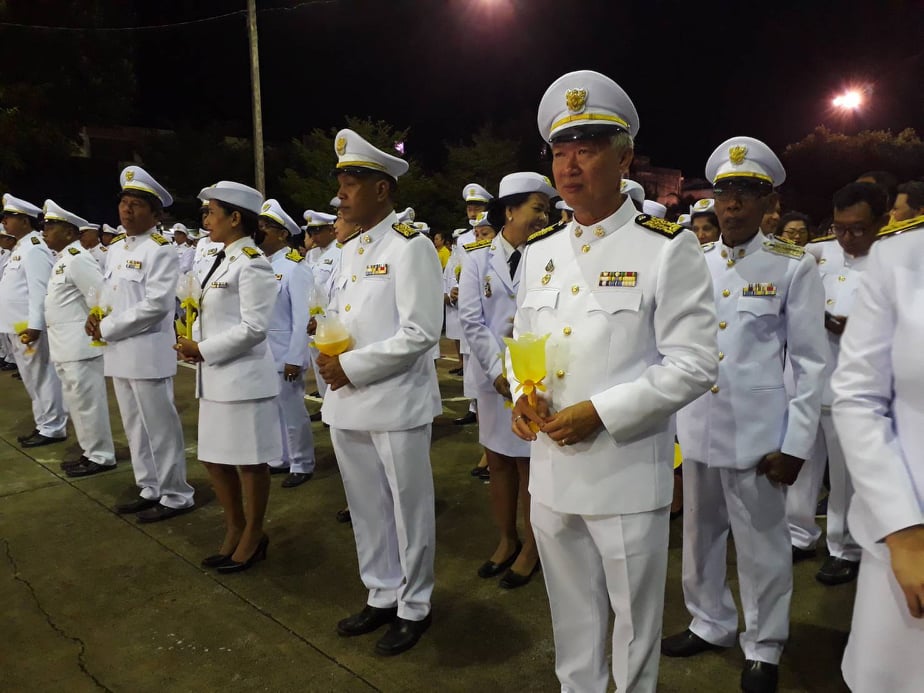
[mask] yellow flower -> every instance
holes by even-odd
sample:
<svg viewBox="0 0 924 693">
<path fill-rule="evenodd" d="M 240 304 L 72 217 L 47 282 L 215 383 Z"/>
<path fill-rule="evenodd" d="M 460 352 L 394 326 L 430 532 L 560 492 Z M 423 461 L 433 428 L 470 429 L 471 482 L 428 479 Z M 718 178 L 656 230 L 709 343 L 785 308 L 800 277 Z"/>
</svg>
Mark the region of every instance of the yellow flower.
<svg viewBox="0 0 924 693">
<path fill-rule="evenodd" d="M 504 341 L 508 347 L 512 366 L 515 378 L 519 381 L 518 393 L 527 395 L 530 406 L 536 406 L 537 400 L 536 391 L 546 391 L 543 381 L 547 374 L 546 355 L 546 343 L 550 334 L 539 337 L 527 332 L 516 339 L 504 337 Z"/>
</svg>

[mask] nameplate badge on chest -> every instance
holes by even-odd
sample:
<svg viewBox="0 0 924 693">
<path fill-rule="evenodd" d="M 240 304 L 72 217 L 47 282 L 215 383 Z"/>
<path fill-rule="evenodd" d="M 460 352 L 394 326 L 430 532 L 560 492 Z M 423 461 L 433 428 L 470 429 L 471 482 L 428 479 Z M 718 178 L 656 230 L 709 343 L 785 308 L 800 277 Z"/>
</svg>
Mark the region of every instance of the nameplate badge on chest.
<svg viewBox="0 0 924 693">
<path fill-rule="evenodd" d="M 210 288 L 220 289 L 227 288 L 228 286 L 228 282 L 219 281 L 215 281 L 210 283 Z"/>
<path fill-rule="evenodd" d="M 213 256 L 217 254 L 218 250 L 217 248 L 211 248 L 207 250 L 206 255 L 209 256 Z"/>
<path fill-rule="evenodd" d="M 388 274 L 388 264 L 371 264 L 373 265 L 366 265 L 365 276 L 383 276 Z"/>
<path fill-rule="evenodd" d="M 638 273 L 634 271 L 602 271 L 599 277 L 598 286 L 603 287 L 636 287 L 637 283 Z"/>
<path fill-rule="evenodd" d="M 758 297 L 777 296 L 777 287 L 772 283 L 749 283 L 742 290 L 742 296 L 749 297 Z"/>
<path fill-rule="evenodd" d="M 142 269 L 142 262 L 139 260 L 126 260 L 125 265 L 126 269 L 135 269 L 139 270 Z"/>
</svg>

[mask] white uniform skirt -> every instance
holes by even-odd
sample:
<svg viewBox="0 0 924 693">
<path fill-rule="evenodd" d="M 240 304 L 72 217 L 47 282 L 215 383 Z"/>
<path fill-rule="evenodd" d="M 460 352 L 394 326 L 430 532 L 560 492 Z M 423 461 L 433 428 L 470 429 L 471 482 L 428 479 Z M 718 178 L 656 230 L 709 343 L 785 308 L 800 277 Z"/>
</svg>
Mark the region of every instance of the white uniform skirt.
<svg viewBox="0 0 924 693">
<path fill-rule="evenodd" d="M 281 424 L 274 397 L 236 402 L 219 402 L 203 399 L 199 401 L 198 436 L 198 457 L 199 461 L 238 466 L 261 464 L 282 458 Z"/>
<path fill-rule="evenodd" d="M 512 410 L 504 406 L 505 399 L 498 394 L 480 390 L 477 394 L 478 412 L 479 443 L 487 449 L 500 454 L 512 457 L 530 457 L 530 443 L 519 438 L 512 432 Z"/>
<path fill-rule="evenodd" d="M 445 335 L 447 339 L 454 340 L 460 340 L 462 337 L 462 329 L 457 306 L 445 305 Z"/>
</svg>

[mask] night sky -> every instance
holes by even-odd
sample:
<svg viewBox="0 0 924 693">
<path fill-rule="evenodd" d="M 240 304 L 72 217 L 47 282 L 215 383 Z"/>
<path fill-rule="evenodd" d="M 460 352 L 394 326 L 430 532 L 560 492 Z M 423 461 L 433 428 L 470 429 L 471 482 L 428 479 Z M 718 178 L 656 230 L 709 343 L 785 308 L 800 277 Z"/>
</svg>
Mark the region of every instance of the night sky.
<svg viewBox="0 0 924 693">
<path fill-rule="evenodd" d="M 739 134 L 755 136 L 780 149 L 823 123 L 840 130 L 915 128 L 924 135 L 924 3 L 917 0 L 782 0 L 778 2 L 618 2 L 614 0 L 332 0 L 282 12 L 298 0 L 258 0 L 266 138 L 280 141 L 318 127 L 341 126 L 344 115 L 369 116 L 412 128 L 408 152 L 437 164 L 441 141 L 459 141 L 486 121 L 519 125 L 515 129 L 541 146 L 535 123 L 536 106 L 546 87 L 563 72 L 584 68 L 599 70 L 621 83 L 641 113 L 637 151 L 651 156 L 653 164 L 683 168 L 686 176 L 699 176 L 710 152 L 725 138 Z M 236 134 L 248 135 L 250 124 L 250 90 L 245 16 L 239 15 L 224 20 L 136 34 L 139 105 L 135 124 L 166 127 L 220 122 Z M 244 0 L 136 2 L 137 21 L 144 25 L 190 20 L 244 8 Z M 872 105 L 847 119 L 830 111 L 830 97 L 850 83 L 871 88 Z"/>
</svg>

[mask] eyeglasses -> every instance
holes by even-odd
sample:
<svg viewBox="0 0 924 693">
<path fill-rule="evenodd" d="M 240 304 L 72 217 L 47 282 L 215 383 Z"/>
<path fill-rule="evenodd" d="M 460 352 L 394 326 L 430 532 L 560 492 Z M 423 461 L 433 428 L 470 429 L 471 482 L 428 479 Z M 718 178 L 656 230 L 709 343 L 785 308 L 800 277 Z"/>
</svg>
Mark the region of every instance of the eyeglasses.
<svg viewBox="0 0 924 693">
<path fill-rule="evenodd" d="M 829 231 L 836 236 L 840 237 L 843 236 L 850 235 L 855 238 L 861 237 L 866 233 L 868 229 L 867 225 L 857 224 L 847 226 L 839 224 L 833 224 L 829 227 Z"/>
</svg>

